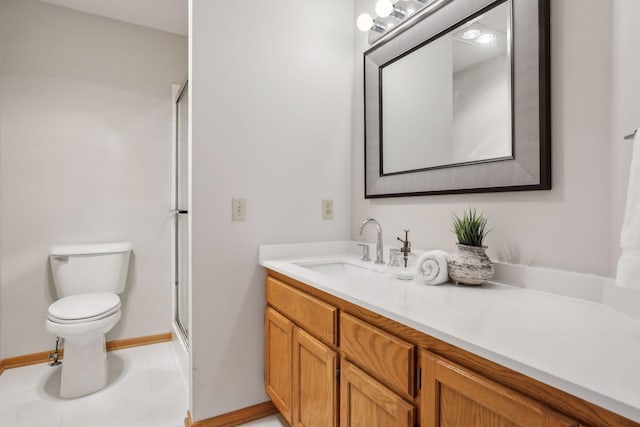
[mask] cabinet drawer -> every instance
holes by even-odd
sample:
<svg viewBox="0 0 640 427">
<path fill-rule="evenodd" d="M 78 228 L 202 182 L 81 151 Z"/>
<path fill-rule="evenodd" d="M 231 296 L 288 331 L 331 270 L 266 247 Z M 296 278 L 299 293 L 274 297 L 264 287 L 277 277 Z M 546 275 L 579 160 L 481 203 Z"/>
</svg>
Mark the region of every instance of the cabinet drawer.
<svg viewBox="0 0 640 427">
<path fill-rule="evenodd" d="M 410 396 L 414 396 L 414 380 L 415 346 L 404 341 L 352 316 L 345 313 L 340 313 L 340 349 L 347 358 L 371 375 L 384 384 L 400 393 Z"/>
<path fill-rule="evenodd" d="M 325 343 L 331 345 L 336 345 L 336 329 L 338 310 L 334 307 L 300 291 L 278 280 L 271 277 L 267 277 L 266 282 L 266 299 L 268 304 L 276 309 L 307 331 Z"/>
</svg>

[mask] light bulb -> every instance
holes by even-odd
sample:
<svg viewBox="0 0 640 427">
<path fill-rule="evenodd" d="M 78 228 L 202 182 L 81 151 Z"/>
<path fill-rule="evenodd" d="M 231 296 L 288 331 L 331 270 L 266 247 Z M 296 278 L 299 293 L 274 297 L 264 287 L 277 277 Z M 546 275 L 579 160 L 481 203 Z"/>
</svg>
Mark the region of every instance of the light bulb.
<svg viewBox="0 0 640 427">
<path fill-rule="evenodd" d="M 471 40 L 476 38 L 481 35 L 481 31 L 477 29 L 470 29 L 466 31 L 461 35 L 461 39 L 467 40 Z"/>
<path fill-rule="evenodd" d="M 491 33 L 485 33 L 476 38 L 476 42 L 482 44 L 488 44 L 496 40 L 496 35 Z"/>
<path fill-rule="evenodd" d="M 378 0 L 375 6 L 375 11 L 378 16 L 383 18 L 389 16 L 393 13 L 394 7 L 391 1 L 392 0 Z"/>
<path fill-rule="evenodd" d="M 365 13 L 364 13 L 360 15 L 359 16 L 356 23 L 359 30 L 364 32 L 368 31 L 373 27 L 374 23 L 373 19 L 369 14 Z"/>
</svg>

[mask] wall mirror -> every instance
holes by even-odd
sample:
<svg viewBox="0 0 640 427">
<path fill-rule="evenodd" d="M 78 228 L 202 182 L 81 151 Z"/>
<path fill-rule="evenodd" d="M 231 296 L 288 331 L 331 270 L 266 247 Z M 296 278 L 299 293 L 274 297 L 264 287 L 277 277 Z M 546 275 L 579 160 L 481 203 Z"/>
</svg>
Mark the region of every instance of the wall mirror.
<svg viewBox="0 0 640 427">
<path fill-rule="evenodd" d="M 364 53 L 365 107 L 365 198 L 439 194 L 550 189 L 549 60 L 549 31 L 548 0 L 453 0 L 439 8 L 407 21 Z"/>
</svg>

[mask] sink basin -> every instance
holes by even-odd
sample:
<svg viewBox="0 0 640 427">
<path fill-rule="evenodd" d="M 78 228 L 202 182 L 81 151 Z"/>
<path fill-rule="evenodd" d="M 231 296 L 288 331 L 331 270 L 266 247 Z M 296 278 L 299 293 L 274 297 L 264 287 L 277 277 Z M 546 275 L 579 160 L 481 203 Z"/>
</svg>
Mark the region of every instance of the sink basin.
<svg viewBox="0 0 640 427">
<path fill-rule="evenodd" d="M 380 274 L 382 271 L 376 271 L 370 268 L 343 261 L 324 261 L 326 262 L 306 263 L 295 263 L 299 266 L 319 273 L 331 276 L 351 277 L 356 276 L 366 276 L 374 274 Z"/>
</svg>

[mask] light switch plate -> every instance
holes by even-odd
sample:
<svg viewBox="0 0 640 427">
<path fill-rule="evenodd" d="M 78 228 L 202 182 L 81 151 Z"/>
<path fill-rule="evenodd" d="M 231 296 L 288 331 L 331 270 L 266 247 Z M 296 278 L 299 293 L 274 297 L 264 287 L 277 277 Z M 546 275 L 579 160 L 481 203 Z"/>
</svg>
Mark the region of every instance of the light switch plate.
<svg viewBox="0 0 640 427">
<path fill-rule="evenodd" d="M 246 199 L 242 198 L 232 198 L 232 221 L 246 221 Z"/>
<path fill-rule="evenodd" d="M 322 219 L 325 220 L 332 220 L 333 218 L 333 214 L 334 210 L 333 201 L 332 199 L 322 199 Z"/>
</svg>

